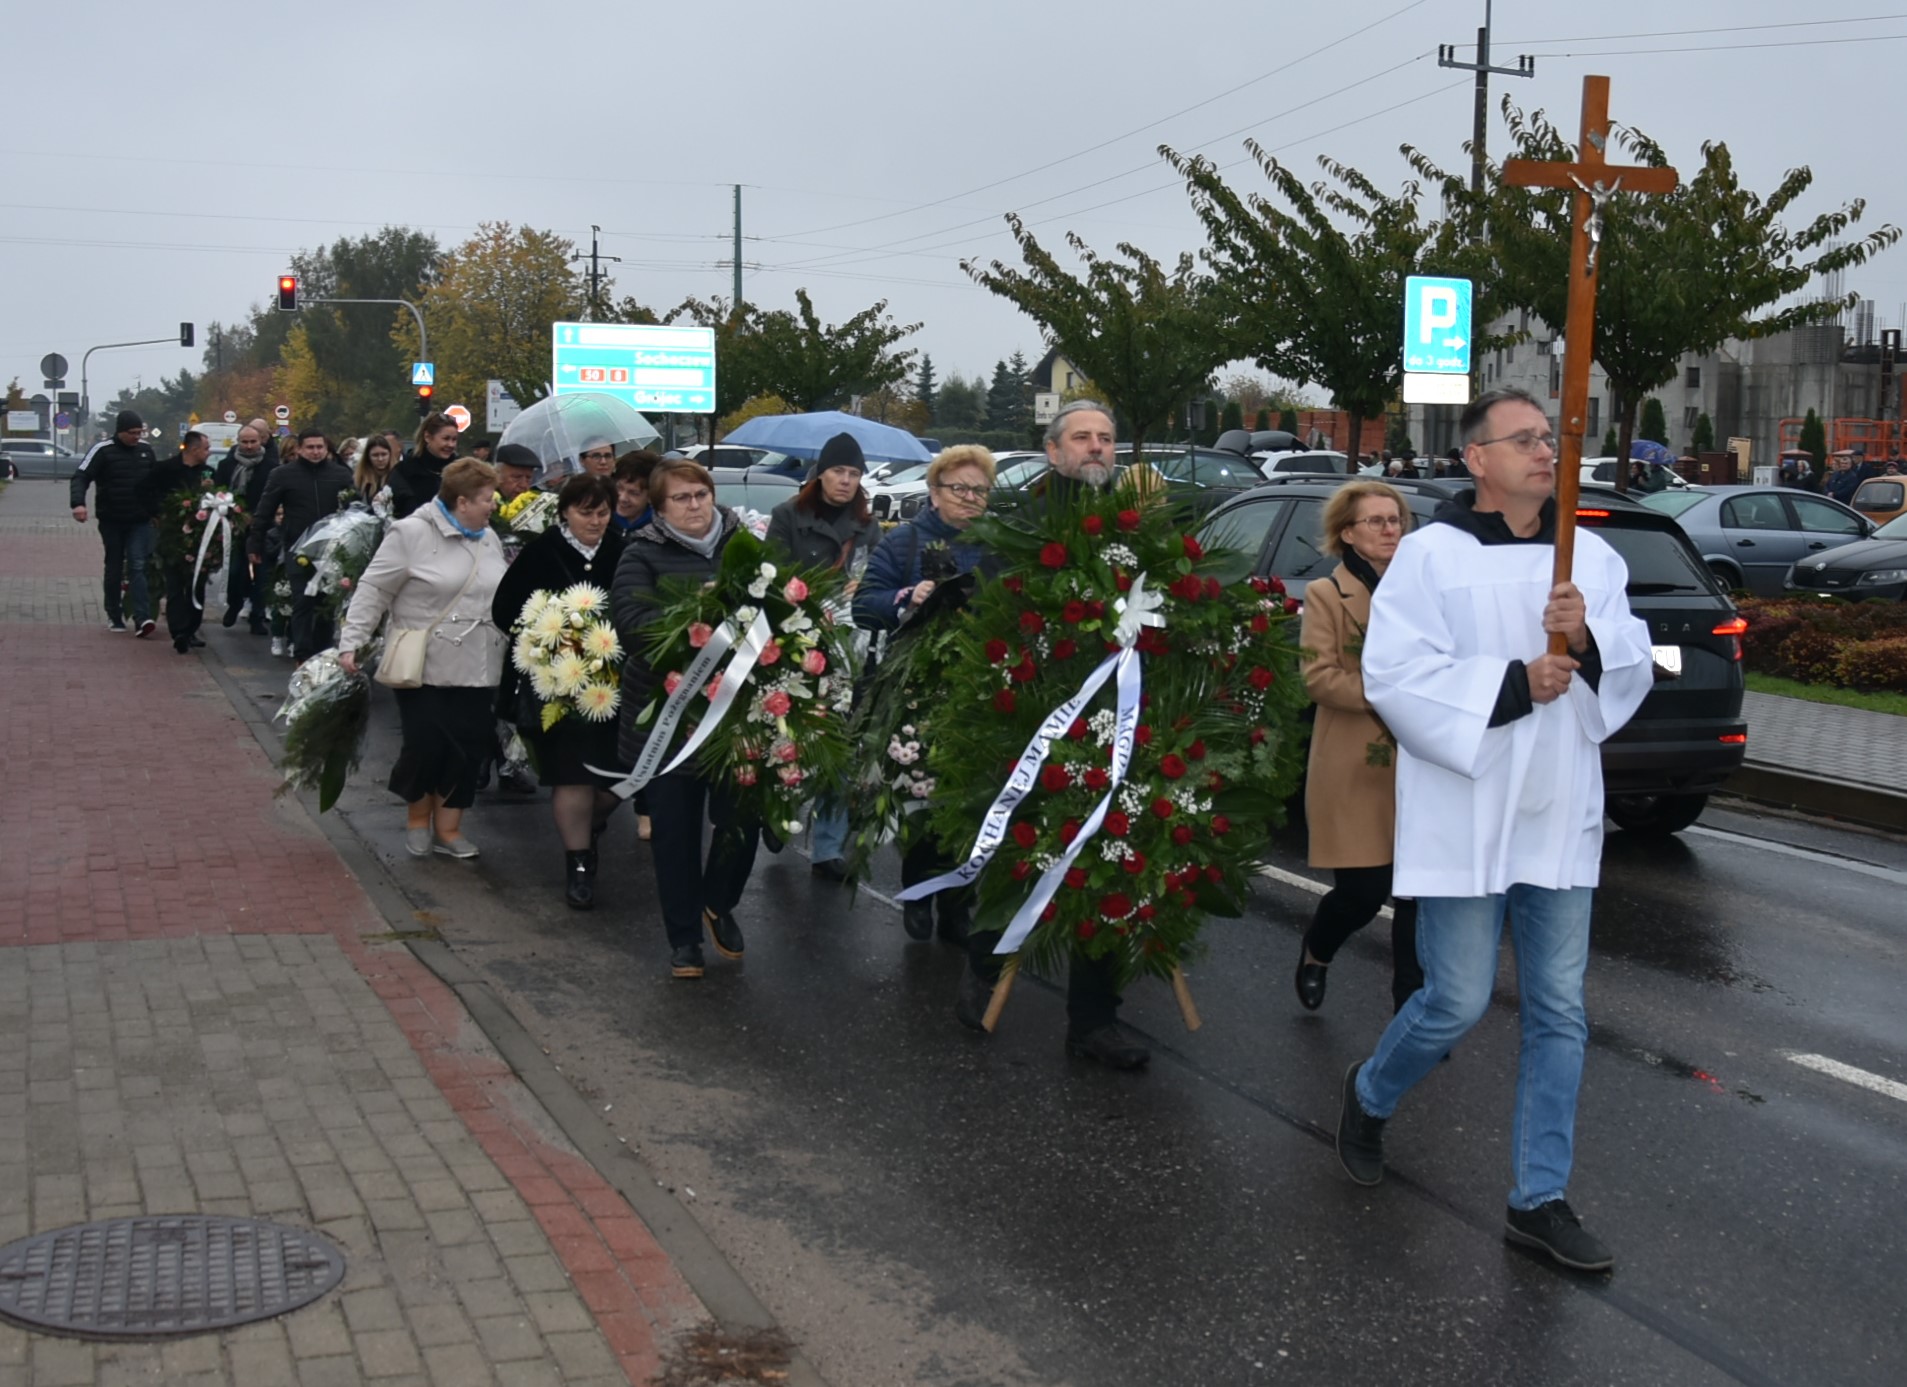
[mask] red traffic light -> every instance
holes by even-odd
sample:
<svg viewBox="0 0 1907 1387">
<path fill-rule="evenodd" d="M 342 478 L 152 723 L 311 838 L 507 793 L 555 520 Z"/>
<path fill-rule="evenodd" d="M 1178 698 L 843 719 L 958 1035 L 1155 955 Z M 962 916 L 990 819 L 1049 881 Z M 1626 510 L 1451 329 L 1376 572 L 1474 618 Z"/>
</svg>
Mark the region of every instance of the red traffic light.
<svg viewBox="0 0 1907 1387">
<path fill-rule="evenodd" d="M 416 387 L 417 395 L 420 400 L 428 401 L 432 398 L 434 391 L 433 387 L 429 385 L 421 385 Z"/>
<path fill-rule="evenodd" d="M 288 274 L 279 276 L 277 291 L 277 309 L 282 312 L 293 312 L 298 310 L 299 280 L 297 276 Z"/>
<path fill-rule="evenodd" d="M 419 385 L 415 388 L 417 413 L 421 417 L 429 416 L 432 411 L 432 397 L 434 393 L 433 387 L 429 385 Z"/>
</svg>

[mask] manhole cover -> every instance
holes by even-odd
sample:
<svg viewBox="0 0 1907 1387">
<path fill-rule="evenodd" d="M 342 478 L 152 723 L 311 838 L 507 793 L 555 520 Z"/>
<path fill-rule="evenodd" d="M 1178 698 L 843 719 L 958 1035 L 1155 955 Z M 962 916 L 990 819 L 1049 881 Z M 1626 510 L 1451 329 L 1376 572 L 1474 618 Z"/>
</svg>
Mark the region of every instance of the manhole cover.
<svg viewBox="0 0 1907 1387">
<path fill-rule="evenodd" d="M 311 1232 L 262 1221 L 209 1215 L 177 1215 L 122 1218 L 72 1226 L 0 1246 L 0 1315 L 38 1330 L 84 1337 L 142 1339 L 202 1332 L 277 1316 L 313 1301 L 340 1283 L 345 1269 L 342 1253 L 327 1240 Z"/>
</svg>

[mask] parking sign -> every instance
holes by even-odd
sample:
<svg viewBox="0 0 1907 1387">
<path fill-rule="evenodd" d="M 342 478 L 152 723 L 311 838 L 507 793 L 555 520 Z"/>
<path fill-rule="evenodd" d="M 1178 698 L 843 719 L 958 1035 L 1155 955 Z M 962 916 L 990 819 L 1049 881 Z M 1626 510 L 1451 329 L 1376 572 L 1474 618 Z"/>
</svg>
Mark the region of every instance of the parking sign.
<svg viewBox="0 0 1907 1387">
<path fill-rule="evenodd" d="M 1467 279 L 1413 276 L 1406 279 L 1403 366 L 1406 373 L 1468 375 L 1471 367 L 1472 282 Z"/>
</svg>

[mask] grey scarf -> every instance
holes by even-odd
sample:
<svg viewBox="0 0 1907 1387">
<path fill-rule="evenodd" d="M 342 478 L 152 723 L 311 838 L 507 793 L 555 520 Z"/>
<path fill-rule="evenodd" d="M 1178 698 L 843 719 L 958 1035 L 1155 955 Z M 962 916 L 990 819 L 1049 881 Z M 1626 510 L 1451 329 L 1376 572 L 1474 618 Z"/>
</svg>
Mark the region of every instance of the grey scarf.
<svg viewBox="0 0 1907 1387">
<path fill-rule="evenodd" d="M 657 515 L 651 523 L 666 537 L 679 543 L 705 559 L 713 557 L 722 537 L 724 527 L 721 514 L 717 512 L 708 531 L 699 538 L 687 536 Z"/>
</svg>

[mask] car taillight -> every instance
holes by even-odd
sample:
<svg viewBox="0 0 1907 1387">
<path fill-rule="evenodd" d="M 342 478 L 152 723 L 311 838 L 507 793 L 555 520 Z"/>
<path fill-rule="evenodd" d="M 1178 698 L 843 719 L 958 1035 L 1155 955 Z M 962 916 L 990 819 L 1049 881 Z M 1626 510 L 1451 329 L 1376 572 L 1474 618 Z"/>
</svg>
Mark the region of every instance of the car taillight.
<svg viewBox="0 0 1907 1387">
<path fill-rule="evenodd" d="M 1728 621 L 1716 625 L 1711 634 L 1727 639 L 1730 658 L 1739 662 L 1743 656 L 1741 638 L 1748 628 L 1747 620 L 1739 616 Z"/>
<path fill-rule="evenodd" d="M 1576 513 L 1579 518 L 1605 519 L 1610 517 L 1611 512 L 1605 509 L 1593 509 L 1579 508 Z"/>
<path fill-rule="evenodd" d="M 1745 744 L 1747 740 L 1747 733 L 1739 733 L 1721 734 L 1718 739 L 1721 743 L 1730 744 Z"/>
</svg>

